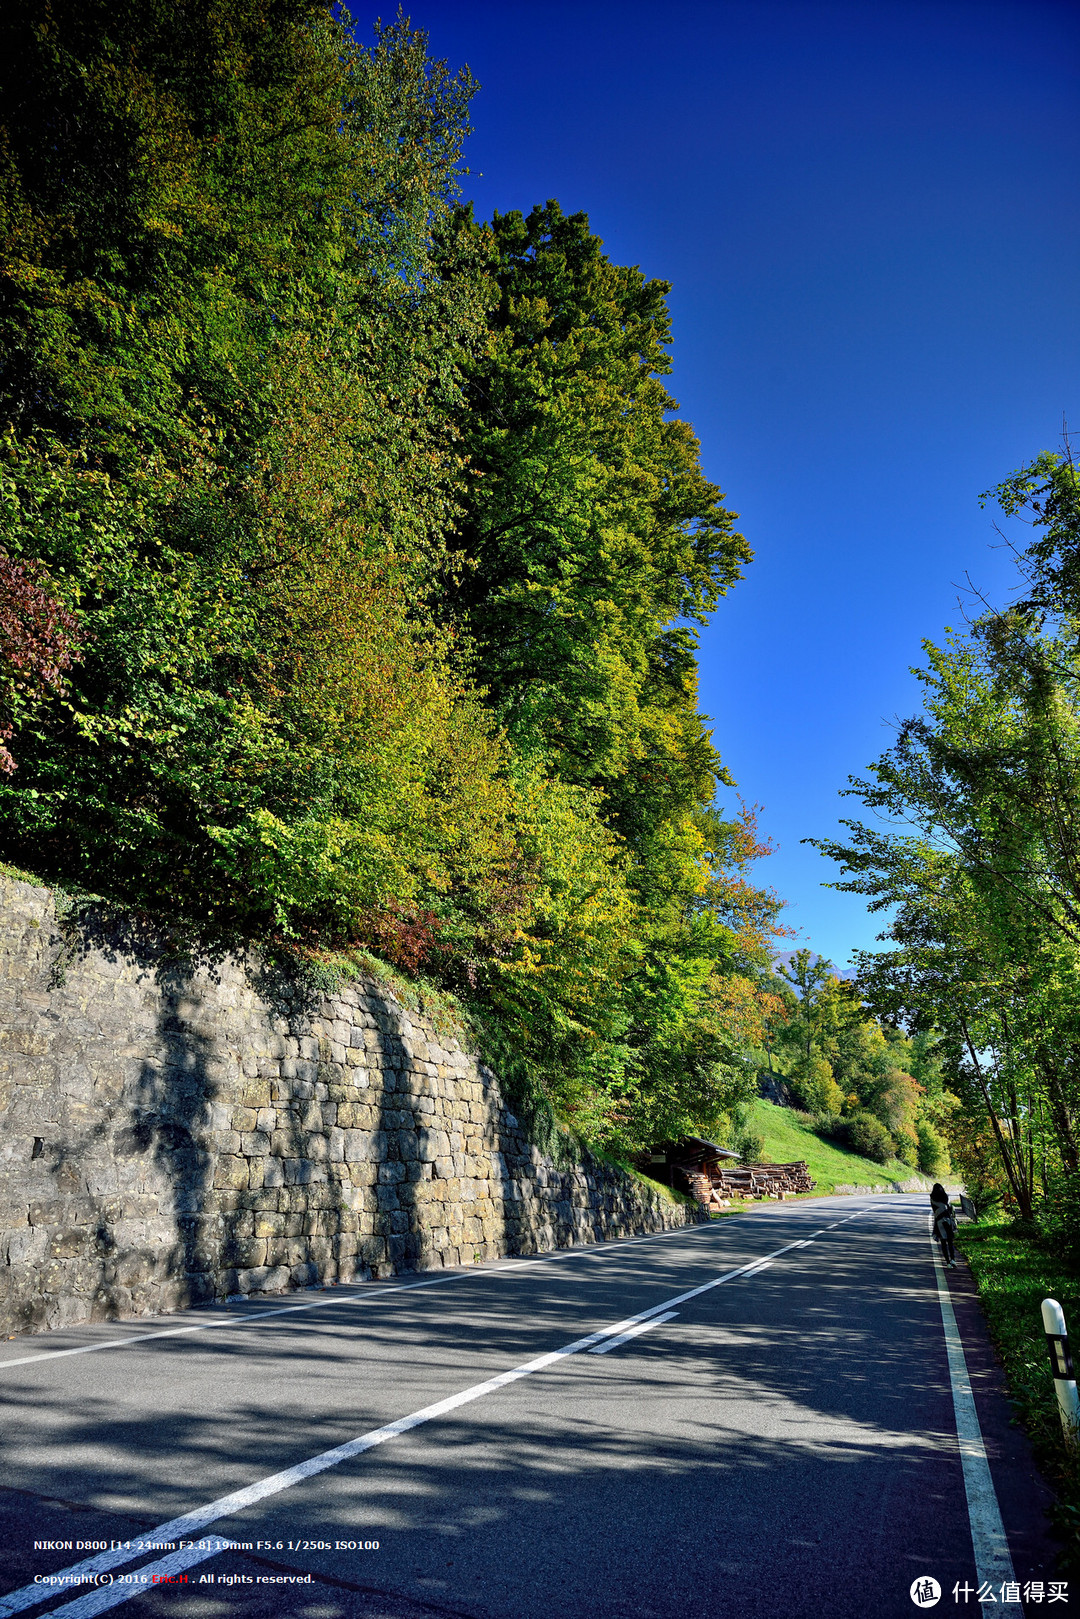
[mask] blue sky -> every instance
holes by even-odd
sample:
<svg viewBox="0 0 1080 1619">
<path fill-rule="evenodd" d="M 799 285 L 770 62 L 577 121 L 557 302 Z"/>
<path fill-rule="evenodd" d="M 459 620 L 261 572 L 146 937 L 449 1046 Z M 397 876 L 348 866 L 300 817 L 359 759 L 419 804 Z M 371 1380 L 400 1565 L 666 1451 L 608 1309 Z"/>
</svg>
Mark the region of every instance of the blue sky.
<svg viewBox="0 0 1080 1619">
<path fill-rule="evenodd" d="M 917 708 L 920 641 L 962 621 L 956 598 L 967 574 L 993 598 L 1008 594 L 1013 569 L 977 496 L 1059 437 L 1064 413 L 1080 432 L 1077 163 L 1080 146 L 1080 7 L 1063 3 L 780 3 L 643 3 L 627 0 L 424 0 L 405 9 L 452 65 L 468 62 L 479 81 L 467 187 L 481 217 L 556 197 L 566 211 L 585 210 L 612 258 L 672 282 L 674 393 L 701 440 L 704 470 L 724 489 L 757 558 L 701 638 L 702 707 L 714 719 L 716 744 L 779 851 L 759 871 L 786 899 L 799 940 L 844 966 L 852 948 L 871 946 L 879 925 L 856 898 L 824 889 L 833 869 L 800 839 L 833 834 L 846 807 L 838 791 L 890 743 L 889 721 Z M 381 9 L 353 3 L 361 37 Z"/>
</svg>

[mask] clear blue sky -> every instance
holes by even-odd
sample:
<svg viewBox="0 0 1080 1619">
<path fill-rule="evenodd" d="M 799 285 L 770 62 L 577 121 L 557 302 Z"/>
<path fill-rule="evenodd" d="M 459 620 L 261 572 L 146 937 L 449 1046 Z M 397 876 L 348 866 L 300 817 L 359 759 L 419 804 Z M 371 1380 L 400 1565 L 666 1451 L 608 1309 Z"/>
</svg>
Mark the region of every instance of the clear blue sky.
<svg viewBox="0 0 1080 1619">
<path fill-rule="evenodd" d="M 759 870 L 786 899 L 801 942 L 844 965 L 852 948 L 871 945 L 878 926 L 857 899 L 822 888 L 833 868 L 799 840 L 833 833 L 845 807 L 837 791 L 889 744 L 889 721 L 916 708 L 920 641 L 961 620 L 956 598 L 966 572 L 992 597 L 1006 594 L 1013 572 L 977 496 L 1034 454 L 1059 442 L 1063 412 L 1080 432 L 1077 169 L 1080 152 L 1080 6 L 1043 0 L 1015 4 L 858 1 L 853 4 L 599 0 L 424 0 L 405 9 L 453 66 L 467 61 L 483 87 L 475 100 L 468 189 L 481 217 L 555 197 L 566 211 L 585 210 L 613 258 L 673 283 L 675 394 L 701 440 L 705 472 L 724 489 L 757 558 L 701 639 L 702 707 L 715 721 L 715 739 L 744 796 L 763 805 L 761 824 L 779 849 Z M 381 8 L 352 2 L 362 38 Z"/>
</svg>

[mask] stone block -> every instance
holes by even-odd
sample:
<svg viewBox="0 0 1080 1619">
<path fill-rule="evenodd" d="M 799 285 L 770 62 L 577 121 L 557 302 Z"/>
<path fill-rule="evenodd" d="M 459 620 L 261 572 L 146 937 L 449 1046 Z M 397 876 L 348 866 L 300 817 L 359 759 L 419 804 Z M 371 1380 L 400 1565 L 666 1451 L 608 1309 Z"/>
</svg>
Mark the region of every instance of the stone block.
<svg viewBox="0 0 1080 1619">
<path fill-rule="evenodd" d="M 246 1294 L 257 1292 L 282 1292 L 288 1289 L 293 1276 L 289 1268 L 283 1265 L 276 1266 L 261 1265 L 237 1270 L 237 1290 Z"/>
<path fill-rule="evenodd" d="M 240 1153 L 241 1147 L 241 1138 L 238 1132 L 232 1130 L 208 1132 L 207 1143 L 211 1150 L 219 1154 L 236 1155 Z"/>
<path fill-rule="evenodd" d="M 137 1250 L 121 1254 L 118 1258 L 112 1273 L 115 1277 L 117 1284 L 132 1290 L 149 1282 L 154 1276 L 156 1267 L 153 1256 Z"/>
<path fill-rule="evenodd" d="M 246 1159 L 240 1156 L 226 1155 L 219 1158 L 214 1174 L 214 1187 L 220 1190 L 245 1188 L 248 1183 L 248 1165 Z"/>
<path fill-rule="evenodd" d="M 377 1162 L 381 1154 L 379 1150 L 382 1144 L 375 1138 L 381 1133 L 359 1129 L 348 1129 L 343 1132 L 344 1138 L 344 1155 L 347 1162 L 356 1164 L 370 1162 Z"/>
<path fill-rule="evenodd" d="M 37 1266 L 43 1262 L 48 1251 L 49 1241 L 49 1231 L 43 1228 L 15 1229 L 6 1234 L 0 1243 L 0 1256 L 4 1257 L 10 1266 Z"/>
<path fill-rule="evenodd" d="M 49 1231 L 47 1252 L 50 1257 L 56 1259 L 67 1259 L 85 1256 L 88 1251 L 88 1232 L 84 1229 L 72 1228 Z"/>
<path fill-rule="evenodd" d="M 323 1164 L 314 1162 L 309 1159 L 284 1159 L 286 1185 L 303 1187 L 326 1183 L 326 1170 Z"/>
<path fill-rule="evenodd" d="M 245 1269 L 262 1265 L 266 1261 L 267 1239 L 250 1237 L 238 1239 L 234 1237 L 224 1245 L 224 1256 L 227 1262 L 239 1269 Z"/>
<path fill-rule="evenodd" d="M 113 1283 L 100 1286 L 91 1301 L 89 1318 L 93 1321 L 102 1321 L 123 1318 L 132 1315 L 132 1304 L 130 1290 L 118 1284 Z"/>
</svg>

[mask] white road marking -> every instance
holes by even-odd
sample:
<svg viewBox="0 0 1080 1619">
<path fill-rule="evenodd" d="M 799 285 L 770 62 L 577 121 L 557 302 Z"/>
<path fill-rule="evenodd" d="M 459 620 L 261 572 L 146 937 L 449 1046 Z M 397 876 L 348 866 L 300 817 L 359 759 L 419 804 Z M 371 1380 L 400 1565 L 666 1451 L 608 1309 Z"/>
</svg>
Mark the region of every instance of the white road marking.
<svg viewBox="0 0 1080 1619">
<path fill-rule="evenodd" d="M 565 1249 L 496 1266 L 457 1267 L 426 1280 L 358 1294 L 343 1293 L 287 1306 L 260 1309 L 246 1320 L 234 1315 L 186 1326 L 141 1333 L 62 1350 L 43 1351 L 35 1354 L 0 1361 L 0 1372 L 16 1366 L 110 1349 L 122 1349 L 141 1342 L 187 1335 L 227 1327 L 247 1329 L 279 1316 L 308 1311 L 328 1306 L 353 1303 L 366 1304 L 382 1302 L 399 1294 L 477 1275 L 501 1275 L 535 1265 L 572 1257 L 612 1257 L 612 1251 L 599 1244 Z M 620 1239 L 614 1252 L 643 1241 L 707 1231 L 706 1225 L 647 1234 L 638 1238 Z"/>
<path fill-rule="evenodd" d="M 140 1333 L 61 1350 L 44 1351 L 0 1361 L 0 1373 L 12 1367 L 107 1350 L 126 1348 L 139 1343 L 166 1338 L 185 1336 L 226 1327 L 248 1329 L 262 1324 L 265 1320 L 340 1304 L 382 1302 L 399 1294 L 430 1287 L 465 1277 L 498 1275 L 571 1257 L 606 1258 L 616 1257 L 625 1247 L 662 1238 L 707 1232 L 715 1228 L 704 1224 L 621 1240 L 611 1247 L 601 1243 L 567 1249 L 491 1267 L 460 1267 L 426 1280 L 360 1294 L 341 1294 L 274 1308 L 264 1308 L 245 1320 L 233 1315 L 185 1326 Z"/>
<path fill-rule="evenodd" d="M 988 1581 L 992 1588 L 1016 1581 L 1013 1566 L 979 1423 L 962 1344 L 937 1244 L 931 1239 L 941 1313 L 945 1338 L 959 1449 L 961 1459 L 975 1562 L 975 1578 L 981 1584 Z M 1024 1619 L 1021 1604 L 996 1602 L 994 1611 L 998 1619 Z"/>
<path fill-rule="evenodd" d="M 135 1537 L 143 1542 L 182 1541 L 207 1529 L 210 1525 L 430 1421 L 582 1351 L 610 1337 L 629 1336 L 639 1323 L 653 1324 L 656 1317 L 731 1280 L 762 1264 L 756 1259 L 637 1314 L 599 1330 L 429 1406 L 251 1484 Z M 53 1610 L 48 1619 L 87 1619 L 142 1593 L 155 1575 L 172 1575 L 229 1549 L 231 1542 L 213 1537 L 211 1546 L 194 1545 L 177 1549 L 166 1558 L 138 1569 L 138 1580 L 114 1579 Z M 145 1551 L 118 1546 L 58 1572 L 75 1584 L 79 1576 L 108 1575 L 143 1556 Z M 0 1597 L 0 1619 L 4 1619 L 49 1600 L 57 1592 L 35 1582 Z M 769 1261 L 807 1243 L 794 1240 L 762 1258 Z"/>
<path fill-rule="evenodd" d="M 383 1292 L 358 1295 L 345 1294 L 335 1297 L 308 1301 L 302 1304 L 263 1310 L 246 1320 L 233 1316 L 223 1316 L 218 1319 L 186 1326 L 130 1335 L 124 1338 L 104 1341 L 63 1350 L 46 1351 L 0 1362 L 0 1372 L 15 1366 L 117 1348 L 124 1348 L 137 1343 L 192 1334 L 227 1327 L 250 1328 L 269 1318 L 346 1303 L 372 1303 L 405 1292 L 433 1286 L 453 1278 L 449 1273 L 427 1281 L 403 1285 Z"/>
<path fill-rule="evenodd" d="M 607 1338 L 601 1343 L 592 1347 L 587 1352 L 594 1355 L 605 1354 L 644 1333 L 677 1317 L 678 1312 L 670 1311 L 643 1322 L 620 1335 L 612 1338 Z"/>
</svg>

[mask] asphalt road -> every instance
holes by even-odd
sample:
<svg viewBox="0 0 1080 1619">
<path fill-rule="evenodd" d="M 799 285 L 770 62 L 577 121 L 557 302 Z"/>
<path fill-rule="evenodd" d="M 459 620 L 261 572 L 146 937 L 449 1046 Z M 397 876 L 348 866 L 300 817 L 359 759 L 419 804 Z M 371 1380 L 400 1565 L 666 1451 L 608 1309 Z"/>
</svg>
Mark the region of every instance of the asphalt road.
<svg viewBox="0 0 1080 1619">
<path fill-rule="evenodd" d="M 477 1268 L 10 1341 L 0 1346 L 0 1592 L 20 1593 L 41 1574 L 62 1574 L 118 1544 L 97 1584 L 47 1585 L 9 1599 L 20 1612 L 92 1619 L 95 1602 L 126 1598 L 108 1611 L 130 1618 L 255 1619 L 277 1614 L 317 1619 L 672 1619 L 783 1615 L 787 1619 L 883 1619 L 915 1613 L 910 1582 L 931 1574 L 944 1590 L 938 1613 L 981 1612 L 951 1592 L 974 1578 L 974 1558 L 924 1200 L 895 1195 L 771 1205 L 700 1228 Z M 966 1271 L 950 1272 L 951 1290 L 1017 1581 L 1055 1579 L 1041 1484 L 1009 1415 Z M 286 1470 L 251 1503 L 216 1508 L 193 1528 L 158 1534 L 159 1550 L 132 1551 L 158 1528 Z M 179 1579 L 170 1545 L 204 1542 L 183 1583 L 148 1585 L 155 1569 Z M 373 1432 L 376 1440 L 303 1477 L 287 1470 Z M 472 1397 L 387 1436 L 380 1429 L 468 1390 Z M 638 1333 L 613 1347 L 610 1328 L 646 1312 Z M 577 1347 L 492 1389 L 484 1384 L 573 1345 Z M 783 1247 L 764 1268 L 709 1283 Z M 205 1555 L 221 1536 L 251 1548 Z M 108 1343 L 120 1346 L 65 1356 L 55 1352 Z"/>
</svg>

